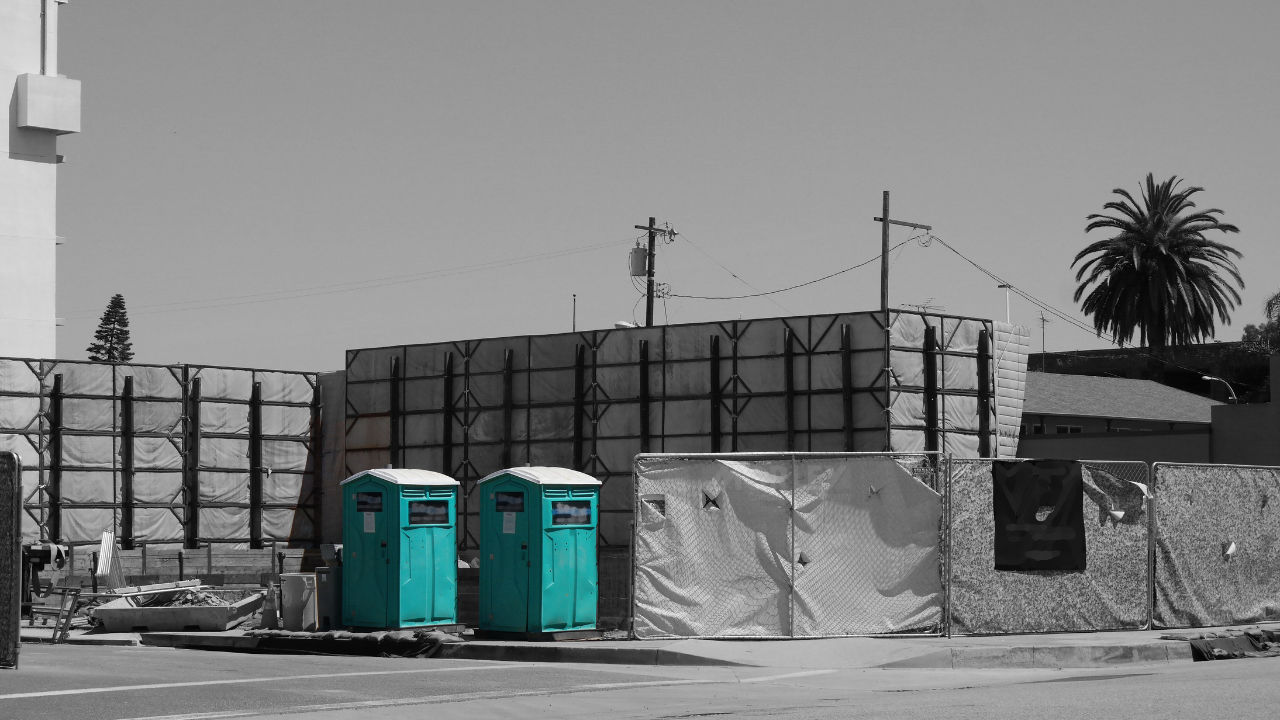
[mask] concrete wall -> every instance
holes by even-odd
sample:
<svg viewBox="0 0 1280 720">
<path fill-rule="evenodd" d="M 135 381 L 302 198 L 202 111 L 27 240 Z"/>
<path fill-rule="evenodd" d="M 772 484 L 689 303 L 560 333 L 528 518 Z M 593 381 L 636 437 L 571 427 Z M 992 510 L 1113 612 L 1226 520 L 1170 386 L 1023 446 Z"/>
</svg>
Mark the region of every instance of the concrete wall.
<svg viewBox="0 0 1280 720">
<path fill-rule="evenodd" d="M 56 229 L 56 136 L 66 130 L 19 127 L 19 116 L 24 109 L 18 93 L 19 77 L 30 73 L 56 76 L 57 18 L 58 0 L 0 0 L 0 83 L 8 99 L 8 121 L 0 137 L 0 356 L 21 357 L 56 357 L 55 277 L 57 236 Z M 68 90 L 67 100 L 74 94 L 75 126 L 79 124 L 79 83 L 50 81 L 56 92 Z M 42 7 L 48 7 L 49 30 L 42 31 Z"/>
<path fill-rule="evenodd" d="M 1138 460 L 1148 462 L 1169 462 L 1202 463 L 1212 461 L 1211 432 L 1207 425 L 1198 429 L 1169 431 L 1033 435 L 1020 438 L 1018 457 L 1090 460 Z"/>
</svg>

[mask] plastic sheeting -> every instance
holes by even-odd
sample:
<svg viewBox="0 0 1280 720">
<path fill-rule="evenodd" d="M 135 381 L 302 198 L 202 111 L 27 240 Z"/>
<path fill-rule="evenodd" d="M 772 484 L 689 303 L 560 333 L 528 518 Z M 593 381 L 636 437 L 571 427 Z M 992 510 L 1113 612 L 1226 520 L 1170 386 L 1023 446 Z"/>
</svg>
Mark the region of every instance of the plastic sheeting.
<svg viewBox="0 0 1280 720">
<path fill-rule="evenodd" d="M 1152 467 L 1156 501 L 1155 624 L 1159 627 L 1219 626 L 1280 620 L 1280 468 L 1215 465 L 1187 465 L 1157 464 Z"/>
<path fill-rule="evenodd" d="M 939 549 L 941 497 L 911 471 L 931 476 L 919 455 L 796 455 L 638 456 L 635 465 L 636 501 L 634 630 L 637 637 L 807 637 L 938 630 L 943 620 Z"/>
<path fill-rule="evenodd" d="M 16 450 L 24 460 L 24 541 L 48 540 L 51 513 L 48 490 L 55 481 L 60 486 L 60 541 L 72 544 L 96 544 L 105 529 L 122 536 L 126 384 L 132 382 L 133 538 L 137 542 L 172 543 L 185 541 L 187 429 L 184 425 L 184 400 L 199 379 L 200 448 L 200 462 L 189 484 L 200 489 L 197 502 L 207 505 L 199 530 L 200 539 L 222 542 L 248 540 L 249 406 L 255 382 L 260 383 L 265 502 L 273 505 L 271 522 L 264 521 L 263 540 L 292 540 L 300 536 L 271 534 L 285 528 L 312 527 L 313 482 L 312 475 L 313 374 L 194 366 L 156 366 L 0 358 L 0 449 Z M 283 518 L 284 513 L 308 515 L 302 522 Z M 59 386 L 62 395 L 55 400 L 54 386 Z M 49 450 L 60 446 L 57 458 Z"/>
<path fill-rule="evenodd" d="M 982 320 L 893 311 L 887 331 L 884 316 L 878 312 L 749 320 L 463 341 L 347 351 L 345 467 L 335 468 L 329 482 L 371 468 L 392 464 L 438 470 L 467 484 L 503 467 L 531 463 L 578 468 L 603 481 L 599 538 L 603 545 L 627 544 L 632 514 L 627 492 L 609 493 L 610 484 L 629 485 L 631 462 L 638 452 L 923 451 L 925 444 L 924 339 L 927 326 L 937 328 L 939 447 L 959 456 L 975 457 L 979 452 L 978 347 L 980 334 L 992 324 Z M 475 547 L 476 537 L 465 500 L 460 508 L 460 539 L 465 547 Z M 392 362 L 399 364 L 399 395 L 393 404 Z M 885 373 L 886 342 L 891 343 L 892 374 Z M 995 411 L 989 407 L 991 438 L 995 438 Z M 640 359 L 643 341 L 648 369 L 644 376 Z"/>
<path fill-rule="evenodd" d="M 1084 513 L 1088 568 L 1083 572 L 1011 572 L 994 570 L 993 485 L 990 460 L 955 460 L 950 462 L 950 552 L 949 589 L 951 630 L 960 633 L 1016 633 L 1134 629 L 1144 627 L 1148 619 L 1148 541 L 1147 466 L 1140 462 L 1084 463 Z"/>
<path fill-rule="evenodd" d="M 993 355 L 998 441 L 997 457 L 1011 458 L 1016 456 L 1019 438 L 1026 383 L 1027 361 L 1029 350 L 1029 332 L 1026 327 L 1002 322 L 993 322 L 994 336 Z"/>
</svg>

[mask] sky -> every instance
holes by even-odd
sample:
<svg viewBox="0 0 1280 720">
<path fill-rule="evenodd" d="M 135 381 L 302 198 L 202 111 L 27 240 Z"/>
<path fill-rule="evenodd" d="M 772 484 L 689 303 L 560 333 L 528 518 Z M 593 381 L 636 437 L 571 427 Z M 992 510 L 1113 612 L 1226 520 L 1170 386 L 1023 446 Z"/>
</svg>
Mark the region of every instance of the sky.
<svg viewBox="0 0 1280 720">
<path fill-rule="evenodd" d="M 644 323 L 644 302 L 628 271 L 628 254 L 651 215 L 679 233 L 657 247 L 656 274 L 671 295 L 655 302 L 655 324 L 873 310 L 878 308 L 881 192 L 891 191 L 890 217 L 932 226 L 936 241 L 899 226 L 892 237 L 890 304 L 1003 320 L 1006 296 L 996 283 L 947 247 L 1081 322 L 1071 261 L 1086 244 L 1085 221 L 1122 187 L 1134 192 L 1148 172 L 1206 188 L 1196 199 L 1242 229 L 1227 240 L 1242 252 L 1243 301 L 1216 340 L 1237 340 L 1280 284 L 1279 203 L 1275 202 L 1280 96 L 1274 90 L 1280 3 L 1126 2 L 561 2 L 72 0 L 60 13 L 60 71 L 83 82 L 83 132 L 60 138 L 58 295 L 58 357 L 82 359 L 109 296 L 122 292 L 128 304 L 135 360 L 317 371 L 342 369 L 347 349 L 612 327 L 618 321 Z M 1104 347 L 1107 341 L 1058 317 L 1042 328 L 1037 307 L 1014 295 L 1010 319 L 1032 328 L 1033 348 L 1055 351 Z M 864 262 L 864 266 L 801 288 L 756 298 L 712 300 L 796 286 Z"/>
</svg>

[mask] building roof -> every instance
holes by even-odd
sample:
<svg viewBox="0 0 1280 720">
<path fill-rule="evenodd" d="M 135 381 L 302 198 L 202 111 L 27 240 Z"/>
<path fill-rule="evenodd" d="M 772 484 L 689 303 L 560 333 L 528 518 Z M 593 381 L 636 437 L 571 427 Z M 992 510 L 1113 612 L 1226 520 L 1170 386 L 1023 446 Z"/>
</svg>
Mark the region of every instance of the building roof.
<svg viewBox="0 0 1280 720">
<path fill-rule="evenodd" d="M 1027 372 L 1023 413 L 1028 414 L 1092 417 L 1191 423 L 1210 423 L 1211 407 L 1222 403 L 1149 380 L 1036 372 Z"/>
<path fill-rule="evenodd" d="M 518 477 L 532 483 L 542 485 L 601 485 L 600 481 L 584 473 L 566 468 L 529 466 L 504 469 L 491 474 L 480 480 L 480 484 L 505 475 L 510 475 Z"/>
<path fill-rule="evenodd" d="M 393 484 L 413 486 L 457 486 L 461 484 L 456 480 L 440 473 L 419 469 L 405 469 L 377 468 L 360 472 L 344 480 L 340 484 L 344 485 L 366 475 L 371 475 Z"/>
</svg>

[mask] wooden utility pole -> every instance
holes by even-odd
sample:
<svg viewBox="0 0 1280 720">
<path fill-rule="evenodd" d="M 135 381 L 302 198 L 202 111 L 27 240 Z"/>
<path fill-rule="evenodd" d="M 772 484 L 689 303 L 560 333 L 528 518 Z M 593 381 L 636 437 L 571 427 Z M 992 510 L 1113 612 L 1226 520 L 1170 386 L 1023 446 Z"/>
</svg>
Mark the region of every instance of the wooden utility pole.
<svg viewBox="0 0 1280 720">
<path fill-rule="evenodd" d="M 646 230 L 648 234 L 648 243 L 646 269 L 647 280 L 646 301 L 646 319 L 645 326 L 650 328 L 653 324 L 654 294 L 654 282 L 655 240 L 657 233 L 664 230 L 656 227 L 656 218 L 651 216 L 647 226 L 634 226 L 640 230 Z"/>
<path fill-rule="evenodd" d="M 930 232 L 932 226 L 890 219 L 890 193 L 886 189 L 883 193 L 883 205 L 882 216 L 873 219 L 882 224 L 881 281 L 880 293 L 882 318 L 885 333 L 883 374 L 885 391 L 885 432 L 884 451 L 891 451 L 891 433 L 889 417 L 892 393 L 891 350 L 890 332 L 891 322 L 888 297 L 889 287 L 889 233 L 890 225 L 902 226 Z"/>
<path fill-rule="evenodd" d="M 881 282 L 881 310 L 886 313 L 886 326 L 888 320 L 887 313 L 889 308 L 888 299 L 889 275 L 889 226 L 893 225 L 906 227 L 927 232 L 932 230 L 932 226 L 915 223 L 890 219 L 889 211 L 890 203 L 890 194 L 887 190 L 883 192 L 883 215 L 872 219 L 882 224 Z"/>
</svg>

